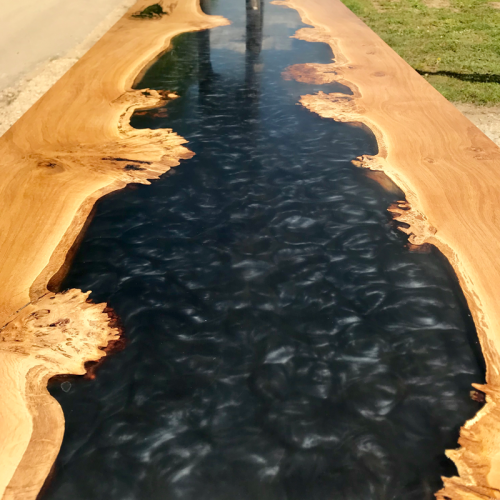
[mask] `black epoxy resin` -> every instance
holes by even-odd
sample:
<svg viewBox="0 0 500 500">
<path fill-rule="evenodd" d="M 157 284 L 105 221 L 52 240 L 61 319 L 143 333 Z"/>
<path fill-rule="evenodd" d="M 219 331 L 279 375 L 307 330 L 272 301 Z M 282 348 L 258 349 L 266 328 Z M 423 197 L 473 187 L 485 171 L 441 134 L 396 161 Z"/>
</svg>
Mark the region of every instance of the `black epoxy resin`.
<svg viewBox="0 0 500 500">
<path fill-rule="evenodd" d="M 317 92 L 349 91 L 340 85 L 316 86 L 285 81 L 280 73 L 293 63 L 331 63 L 332 54 L 328 45 L 289 38 L 302 25 L 296 11 L 266 3 L 240 0 L 214 0 L 204 8 L 231 20 L 231 26 L 177 36 L 172 49 L 155 63 L 138 86 L 176 91 L 181 97 L 164 108 L 135 115 L 133 127 L 172 128 L 186 139 L 196 155 L 148 186 L 131 187 L 102 199 L 64 286 L 92 290 L 94 301 L 108 301 L 122 319 L 128 344 L 124 350 L 103 362 L 94 380 L 73 379 L 70 387 L 54 382 L 49 389 L 63 407 L 67 430 L 53 476 L 43 500 L 427 500 L 441 485 L 440 476 L 456 473 L 443 451 L 456 446 L 459 427 L 479 409 L 469 396 L 470 384 L 483 379 L 473 326 L 459 289 L 444 260 L 435 253 L 409 253 L 403 236 L 391 225 L 386 208 L 402 196 L 388 193 L 349 162 L 358 155 L 377 153 L 374 138 L 362 130 L 319 117 L 296 104 L 300 95 Z"/>
</svg>

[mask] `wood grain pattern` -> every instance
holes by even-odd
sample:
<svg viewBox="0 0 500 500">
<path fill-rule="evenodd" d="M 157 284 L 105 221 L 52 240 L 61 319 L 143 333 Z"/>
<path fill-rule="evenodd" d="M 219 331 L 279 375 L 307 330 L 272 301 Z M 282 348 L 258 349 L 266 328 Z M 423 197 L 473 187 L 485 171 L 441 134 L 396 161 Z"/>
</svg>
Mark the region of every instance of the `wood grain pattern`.
<svg viewBox="0 0 500 500">
<path fill-rule="evenodd" d="M 354 161 L 355 165 L 385 172 L 406 194 L 408 203 L 391 209 L 401 221 L 411 225 L 407 231 L 413 244 L 432 243 L 447 256 L 458 276 L 476 325 L 487 366 L 487 386 L 476 386 L 486 393 L 487 405 L 462 428 L 459 442 L 462 448 L 447 452 L 458 467 L 460 478 L 445 479 L 445 487 L 436 495 L 440 499 L 469 500 L 500 498 L 500 308 L 497 301 L 500 291 L 500 149 L 462 115 L 360 20 L 338 0 L 289 0 L 276 3 L 298 9 L 304 22 L 314 27 L 301 29 L 295 36 L 300 39 L 330 43 L 335 56 L 335 62 L 328 65 L 308 65 L 289 69 L 284 76 L 310 82 L 339 81 L 353 90 L 353 97 L 337 94 L 302 95 L 301 104 L 326 118 L 368 126 L 376 136 L 379 146 L 379 155 L 361 157 Z"/>
<path fill-rule="evenodd" d="M 82 374 L 85 361 L 96 360 L 106 354 L 100 349 L 116 337 L 117 331 L 108 324 L 108 316 L 103 313 L 104 305 L 87 304 L 87 295 L 77 291 L 61 294 L 48 293 L 49 282 L 56 287 L 68 253 L 79 234 L 95 202 L 98 198 L 131 182 L 147 183 L 193 154 L 183 146 L 185 140 L 170 130 L 134 130 L 128 122 L 134 110 L 156 107 L 176 95 L 149 91 L 135 91 L 131 89 L 134 79 L 169 46 L 171 38 L 180 33 L 228 24 L 224 18 L 203 14 L 196 0 L 181 0 L 170 15 L 154 19 L 133 19 L 131 15 L 149 5 L 150 1 L 140 0 L 89 52 L 0 139 L 0 367 L 0 497 L 4 499 L 35 499 L 58 453 L 64 431 L 64 417 L 58 404 L 46 391 L 47 379 L 57 374 Z"/>
<path fill-rule="evenodd" d="M 148 182 L 190 155 L 182 138 L 171 131 L 133 130 L 128 121 L 134 109 L 153 107 L 174 95 L 130 90 L 136 76 L 167 47 L 171 38 L 178 33 L 226 24 L 225 19 L 203 16 L 195 0 L 181 0 L 171 16 L 146 21 L 133 19 L 129 15 L 151 3 L 140 0 L 127 15 L 0 140 L 0 358 L 0 432 L 0 497 L 7 499 L 34 499 L 58 452 L 64 428 L 63 413 L 44 387 L 49 376 L 64 373 L 82 373 L 84 361 L 101 358 L 100 348 L 117 335 L 101 311 L 104 305 L 90 305 L 79 290 L 63 294 L 48 293 L 47 285 L 56 278 L 96 199 L 131 182 Z M 331 65 L 299 65 L 283 76 L 308 81 L 339 81 L 353 89 L 353 96 L 321 94 L 301 97 L 301 104 L 322 116 L 368 126 L 377 136 L 380 150 L 378 156 L 358 158 L 356 165 L 385 172 L 406 193 L 409 205 L 392 208 L 409 227 L 410 240 L 415 244 L 433 243 L 448 257 L 459 277 L 475 320 L 488 367 L 486 392 L 488 405 L 462 429 L 460 450 L 449 453 L 458 466 L 461 478 L 448 479 L 438 497 L 458 499 L 500 498 L 500 358 L 500 316 L 495 300 L 500 287 L 499 242 L 500 150 L 337 0 L 291 0 L 278 3 L 299 9 L 304 21 L 315 27 L 299 30 L 297 38 L 330 43 L 337 58 Z M 123 158 L 145 170 L 124 170 Z"/>
<path fill-rule="evenodd" d="M 1 423 L 0 446 L 2 461 L 2 469 L 0 478 L 5 489 L 4 498 L 35 498 L 58 453 L 64 432 L 64 418 L 59 404 L 48 394 L 46 387 L 49 377 L 60 374 L 85 374 L 85 362 L 99 360 L 105 353 L 100 349 L 119 336 L 117 329 L 110 326 L 107 314 L 103 312 L 104 304 L 90 304 L 86 300 L 90 292 L 85 294 L 76 289 L 60 294 L 48 293 L 21 310 L 0 332 L 0 391 L 2 403 L 0 414 Z"/>
</svg>

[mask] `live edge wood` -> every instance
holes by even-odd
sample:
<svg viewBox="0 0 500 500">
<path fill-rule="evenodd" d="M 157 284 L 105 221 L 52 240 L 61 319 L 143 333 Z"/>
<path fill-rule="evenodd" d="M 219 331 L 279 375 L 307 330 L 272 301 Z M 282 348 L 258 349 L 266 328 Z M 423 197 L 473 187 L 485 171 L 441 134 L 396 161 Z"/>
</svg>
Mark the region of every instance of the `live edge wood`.
<svg viewBox="0 0 500 500">
<path fill-rule="evenodd" d="M 109 325 L 104 305 L 88 304 L 87 295 L 75 289 L 61 295 L 48 292 L 49 281 L 54 287 L 68 254 L 98 198 L 131 182 L 147 183 L 192 154 L 182 145 L 186 141 L 170 130 L 135 130 L 128 123 L 133 110 L 156 107 L 176 95 L 132 90 L 134 79 L 168 47 L 172 37 L 183 32 L 210 28 L 228 23 L 224 18 L 204 15 L 196 0 L 181 0 L 170 15 L 152 19 L 136 19 L 132 14 L 155 2 L 140 0 L 83 58 L 0 139 L 0 498 L 26 500 L 35 499 L 58 453 L 64 431 L 64 418 L 58 403 L 46 392 L 47 379 L 57 374 L 85 374 L 84 362 L 101 358 L 105 353 L 100 349 L 117 336 L 117 331 Z"/>
<path fill-rule="evenodd" d="M 302 105 L 326 118 L 365 125 L 373 131 L 379 144 L 379 155 L 361 157 L 354 161 L 355 165 L 385 172 L 406 194 L 407 202 L 391 209 L 400 220 L 411 226 L 407 231 L 411 244 L 430 243 L 439 248 L 449 260 L 458 276 L 476 325 L 487 366 L 487 386 L 476 386 L 486 393 L 487 403 L 479 413 L 462 427 L 459 442 L 461 448 L 446 452 L 457 466 L 460 477 L 444 478 L 444 488 L 436 495 L 438 499 L 469 500 L 500 498 L 500 179 L 500 149 L 474 126 L 338 0 L 291 0 L 277 3 L 298 9 L 304 22 L 313 26 L 299 31 L 295 36 L 301 39 L 330 43 L 336 58 L 333 64 L 293 66 L 285 72 L 284 77 L 314 82 L 339 81 L 352 89 L 354 95 L 328 94 L 306 95 L 301 98 Z"/>
<path fill-rule="evenodd" d="M 75 289 L 63 294 L 48 292 L 49 283 L 56 285 L 69 252 L 98 197 L 132 182 L 143 182 L 156 177 L 192 154 L 183 146 L 184 140 L 170 130 L 133 130 L 128 120 L 135 109 L 156 107 L 175 95 L 131 90 L 133 80 L 167 47 L 172 37 L 178 33 L 226 24 L 224 18 L 204 16 L 195 0 L 180 0 L 172 15 L 150 20 L 134 19 L 130 15 L 152 2 L 140 0 L 116 26 L 0 139 L 0 416 L 0 496 L 4 499 L 35 499 L 60 448 L 65 423 L 60 407 L 46 392 L 46 380 L 55 374 L 84 373 L 84 363 L 104 356 L 101 348 L 118 335 L 103 311 L 104 305 L 88 304 L 87 295 Z M 460 478 L 445 479 L 445 488 L 436 495 L 439 499 L 470 500 L 500 498 L 500 310 L 496 303 L 500 290 L 500 205 L 500 150 L 465 118 L 338 0 L 291 0 L 274 2 L 298 10 L 306 23 L 314 27 L 300 30 L 295 36 L 304 40 L 330 43 L 336 60 L 328 65 L 308 64 L 289 67 L 282 76 L 310 82 L 338 81 L 350 87 L 354 95 L 328 94 L 306 95 L 301 98 L 302 105 L 324 117 L 368 126 L 378 139 L 379 155 L 355 159 L 357 166 L 385 172 L 405 193 L 408 201 L 390 209 L 411 227 L 407 231 L 412 244 L 432 243 L 445 254 L 456 271 L 474 318 L 488 367 L 486 386 L 478 387 L 488 395 L 485 407 L 461 429 L 460 449 L 448 452 L 458 467 Z M 130 164 L 144 170 L 123 169 Z"/>
</svg>

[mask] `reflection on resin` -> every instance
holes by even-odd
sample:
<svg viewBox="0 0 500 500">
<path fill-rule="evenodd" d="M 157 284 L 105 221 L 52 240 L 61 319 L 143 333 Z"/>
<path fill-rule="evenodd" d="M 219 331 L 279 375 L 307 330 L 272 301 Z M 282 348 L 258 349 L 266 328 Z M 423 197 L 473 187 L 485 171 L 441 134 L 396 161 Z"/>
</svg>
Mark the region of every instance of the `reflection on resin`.
<svg viewBox="0 0 500 500">
<path fill-rule="evenodd" d="M 203 0 L 204 10 L 230 18 L 231 26 L 177 36 L 172 48 L 149 69 L 139 86 L 174 91 L 181 96 L 163 109 L 137 113 L 131 122 L 135 127 L 172 128 L 186 139 L 196 155 L 149 186 L 134 186 L 102 199 L 64 286 L 92 290 L 95 301 L 108 301 L 123 321 L 128 346 L 97 369 L 95 379 L 72 379 L 70 387 L 54 382 L 50 390 L 63 407 L 67 423 L 64 444 L 43 499 L 108 500 L 321 500 L 430 499 L 441 485 L 440 476 L 455 472 L 443 451 L 456 445 L 459 427 L 480 408 L 469 396 L 470 382 L 480 382 L 483 376 L 474 328 L 460 291 L 446 263 L 435 253 L 409 253 L 404 238 L 390 223 L 386 208 L 403 194 L 386 190 L 349 163 L 355 156 L 377 152 L 373 137 L 362 130 L 321 118 L 296 104 L 302 93 L 350 91 L 339 84 L 317 86 L 284 80 L 280 74 L 293 63 L 330 63 L 332 56 L 329 46 L 289 38 L 302 25 L 295 11 L 256 0 Z"/>
</svg>

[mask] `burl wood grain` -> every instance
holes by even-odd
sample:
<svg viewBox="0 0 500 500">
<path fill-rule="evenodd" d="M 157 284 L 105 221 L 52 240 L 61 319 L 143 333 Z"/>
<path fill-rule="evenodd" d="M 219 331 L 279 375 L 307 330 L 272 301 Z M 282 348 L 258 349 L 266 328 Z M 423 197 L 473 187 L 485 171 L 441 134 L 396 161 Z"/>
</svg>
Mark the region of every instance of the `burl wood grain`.
<svg viewBox="0 0 500 500">
<path fill-rule="evenodd" d="M 462 115 L 338 0 L 290 0 L 276 3 L 298 9 L 304 22 L 314 27 L 298 30 L 296 37 L 304 40 L 329 42 L 335 55 L 334 63 L 326 65 L 311 64 L 292 66 L 282 76 L 306 82 L 324 83 L 338 81 L 351 88 L 353 96 L 322 93 L 302 96 L 300 104 L 324 117 L 369 127 L 377 138 L 380 153 L 376 156 L 363 156 L 352 162 L 357 166 L 383 171 L 405 192 L 408 202 L 390 208 L 400 221 L 410 225 L 407 231 L 411 244 L 433 244 L 447 256 L 458 276 L 476 325 L 487 366 L 487 385 L 476 387 L 486 393 L 487 403 L 477 416 L 463 426 L 459 442 L 462 448 L 447 452 L 457 466 L 460 476 L 444 480 L 445 488 L 436 494 L 438 499 L 469 500 L 500 498 L 500 305 L 500 149 Z"/>
<path fill-rule="evenodd" d="M 57 294 L 49 293 L 25 307 L 5 326 L 0 330 L 0 417 L 2 424 L 0 435 L 0 449 L 2 453 L 2 475 L 13 474 L 4 494 L 5 499 L 35 498 L 58 453 L 64 432 L 64 418 L 59 404 L 48 394 L 46 387 L 48 378 L 60 374 L 85 374 L 85 362 L 99 360 L 105 353 L 99 349 L 118 337 L 118 330 L 109 325 L 109 317 L 103 311 L 104 305 L 85 302 L 90 292 L 85 294 L 78 290 L 70 290 L 65 293 Z"/>
<path fill-rule="evenodd" d="M 105 305 L 87 304 L 87 295 L 77 291 L 60 294 L 48 293 L 48 284 L 56 285 L 68 263 L 66 257 L 98 198 L 131 182 L 147 183 L 192 154 L 182 145 L 187 141 L 170 130 L 134 130 L 128 122 L 134 110 L 155 107 L 176 96 L 172 94 L 131 90 L 134 79 L 167 48 L 172 37 L 183 32 L 214 27 L 228 22 L 222 18 L 203 14 L 196 0 L 180 0 L 170 15 L 152 19 L 137 19 L 130 16 L 154 2 L 139 0 L 129 12 L 43 97 L 0 139 L 0 498 L 26 500 L 35 499 L 58 453 L 64 431 L 64 417 L 58 404 L 46 391 L 47 379 L 57 374 L 83 374 L 85 362 L 100 359 L 105 353 L 100 349 L 116 337 L 117 331 L 108 324 L 108 316 L 102 313 Z M 169 1 L 163 1 L 164 10 L 169 10 Z"/>
<path fill-rule="evenodd" d="M 46 380 L 55 374 L 84 373 L 83 362 L 100 358 L 104 353 L 99 349 L 118 334 L 109 324 L 102 305 L 87 304 L 87 295 L 75 290 L 62 295 L 47 292 L 48 282 L 56 283 L 69 252 L 97 198 L 130 182 L 147 182 L 191 155 L 180 136 L 169 130 L 133 130 L 128 120 L 135 109 L 153 107 L 176 96 L 149 91 L 131 91 L 133 79 L 168 46 L 170 39 L 178 33 L 226 24 L 225 19 L 203 16 L 195 0 L 180 0 L 173 13 L 160 19 L 138 20 L 129 15 L 152 3 L 142 0 L 0 140 L 0 331 L 0 496 L 5 499 L 35 499 L 59 449 L 65 424 L 60 407 L 46 392 Z M 317 82 L 339 81 L 353 89 L 353 96 L 322 93 L 301 98 L 302 105 L 326 118 L 366 125 L 376 134 L 380 150 L 378 156 L 357 158 L 356 165 L 385 172 L 407 195 L 408 204 L 390 208 L 410 227 L 407 231 L 413 244 L 434 244 L 447 256 L 459 277 L 475 321 L 488 366 L 485 407 L 461 429 L 460 450 L 448 453 L 457 464 L 461 478 L 448 479 L 438 498 L 468 499 L 500 498 L 499 334 L 500 316 L 495 300 L 500 287 L 500 266 L 496 264 L 499 247 L 500 150 L 406 64 L 338 0 L 291 0 L 279 3 L 298 9 L 306 23 L 314 27 L 300 30 L 296 36 L 305 40 L 330 43 L 337 59 L 330 65 L 298 65 L 287 70 L 284 77 Z M 126 164 L 141 168 L 124 170 Z"/>
</svg>

